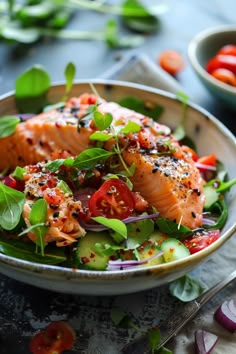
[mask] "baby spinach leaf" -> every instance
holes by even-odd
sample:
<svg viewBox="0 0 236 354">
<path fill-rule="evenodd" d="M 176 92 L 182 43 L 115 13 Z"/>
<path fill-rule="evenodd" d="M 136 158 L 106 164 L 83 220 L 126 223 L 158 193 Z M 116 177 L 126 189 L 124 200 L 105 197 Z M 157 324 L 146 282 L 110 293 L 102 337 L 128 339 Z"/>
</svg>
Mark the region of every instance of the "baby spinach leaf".
<svg viewBox="0 0 236 354">
<path fill-rule="evenodd" d="M 46 253 L 45 251 L 44 256 L 35 253 L 35 244 L 31 243 L 25 243 L 21 241 L 17 240 L 10 240 L 1 238 L 0 243 L 0 252 L 8 256 L 14 257 L 19 259 L 26 260 L 32 262 L 47 264 L 59 264 L 65 261 L 66 259 L 63 249 L 52 247 L 48 247 Z"/>
<path fill-rule="evenodd" d="M 128 235 L 127 240 L 128 248 L 130 249 L 134 249 L 139 246 L 148 239 L 149 236 L 153 233 L 154 229 L 154 225 L 153 221 L 149 219 L 145 219 L 145 220 L 138 221 L 133 223 L 127 224 L 127 229 Z"/>
<path fill-rule="evenodd" d="M 191 301 L 195 299 L 202 294 L 205 290 L 205 288 L 195 279 L 189 275 L 184 275 L 186 276 L 181 277 L 174 281 L 170 284 L 169 288 L 171 295 L 175 297 L 184 302 L 187 302 Z"/>
<path fill-rule="evenodd" d="M 127 228 L 125 224 L 120 220 L 111 218 L 110 219 L 100 216 L 96 217 L 93 217 L 92 219 L 97 222 L 103 225 L 116 232 L 124 238 L 124 239 L 127 238 Z"/>
<path fill-rule="evenodd" d="M 7 230 L 11 230 L 15 228 L 19 222 L 21 217 L 22 212 L 25 201 L 25 197 L 24 193 L 18 191 L 7 186 L 0 182 L 0 212 L 1 216 L 0 221 L 0 225 L 3 229 Z"/>
<path fill-rule="evenodd" d="M 162 219 L 161 217 L 156 219 L 156 222 L 160 231 L 167 235 L 175 238 L 180 240 L 192 234 L 192 230 L 187 227 L 176 223 L 170 220 L 163 218 Z"/>
<path fill-rule="evenodd" d="M 80 169 L 89 169 L 96 166 L 98 163 L 105 160 L 114 154 L 113 152 L 110 152 L 100 148 L 92 148 L 90 149 L 84 150 L 83 152 L 78 155 L 74 161 L 73 166 Z"/>
<path fill-rule="evenodd" d="M 5 116 L 0 118 L 0 138 L 2 138 L 7 137 L 11 135 L 15 132 L 16 126 L 20 123 L 20 119 L 18 117 L 10 116 Z"/>
<path fill-rule="evenodd" d="M 119 101 L 119 104 L 122 106 L 130 109 L 140 113 L 151 118 L 152 118 L 157 121 L 158 119 L 161 115 L 163 111 L 163 107 L 159 105 L 152 102 L 146 102 L 142 100 L 132 96 L 127 96 Z"/>
<path fill-rule="evenodd" d="M 51 81 L 50 77 L 43 67 L 39 65 L 35 65 L 26 71 L 17 78 L 15 84 L 15 97 L 17 106 L 20 112 L 28 112 L 37 113 L 46 105 L 47 101 L 47 93 L 50 87 Z"/>
</svg>

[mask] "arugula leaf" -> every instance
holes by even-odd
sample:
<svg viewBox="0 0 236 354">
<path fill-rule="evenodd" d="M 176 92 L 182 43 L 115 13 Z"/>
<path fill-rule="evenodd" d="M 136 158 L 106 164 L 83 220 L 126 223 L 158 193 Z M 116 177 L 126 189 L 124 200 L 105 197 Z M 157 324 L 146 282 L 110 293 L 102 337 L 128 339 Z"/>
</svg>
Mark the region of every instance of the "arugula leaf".
<svg viewBox="0 0 236 354">
<path fill-rule="evenodd" d="M 161 217 L 156 219 L 156 222 L 161 232 L 177 239 L 181 239 L 180 240 L 192 234 L 192 230 L 185 226 L 177 224 L 174 222 L 170 220 L 163 218 L 162 219 Z"/>
<path fill-rule="evenodd" d="M 161 115 L 164 109 L 163 107 L 159 105 L 152 102 L 146 102 L 142 100 L 132 96 L 128 96 L 120 100 L 119 103 L 122 106 L 130 109 L 140 113 L 151 118 L 152 118 L 157 121 Z"/>
<path fill-rule="evenodd" d="M 127 228 L 126 226 L 121 220 L 117 219 L 110 218 L 110 219 L 100 216 L 96 217 L 93 217 L 92 219 L 97 222 L 103 225 L 116 232 L 120 235 L 125 239 L 127 238 Z"/>
<path fill-rule="evenodd" d="M 3 116 L 5 117 L 1 117 L 0 122 L 0 138 L 2 138 L 7 137 L 11 135 L 15 132 L 16 128 L 16 126 L 20 123 L 20 119 L 18 117 L 10 116 Z"/>
<path fill-rule="evenodd" d="M 37 113 L 46 105 L 47 99 L 46 95 L 50 87 L 51 81 L 49 74 L 45 71 L 43 67 L 39 65 L 35 65 L 29 69 L 22 74 L 16 79 L 15 84 L 15 97 L 17 106 L 20 112 L 28 112 Z"/>
<path fill-rule="evenodd" d="M 92 149 L 87 149 L 85 150 L 76 157 L 74 161 L 73 166 L 79 169 L 89 169 L 95 167 L 99 162 L 104 161 L 115 153 L 111 152 L 110 152 L 100 148 L 90 148 Z"/>
<path fill-rule="evenodd" d="M 21 217 L 22 212 L 25 201 L 25 197 L 24 193 L 20 192 L 5 185 L 1 182 L 0 183 L 0 212 L 1 216 L 0 221 L 0 225 L 3 229 L 7 230 L 11 230 L 15 228 L 19 222 Z"/>
<path fill-rule="evenodd" d="M 17 240 L 10 240 L 1 238 L 0 243 L 0 252 L 8 256 L 14 257 L 20 259 L 26 260 L 32 262 L 47 264 L 59 264 L 65 261 L 66 259 L 63 249 L 59 248 L 52 247 L 47 249 L 43 256 L 35 253 L 35 245 L 32 243 L 25 243 L 21 241 Z"/>
<path fill-rule="evenodd" d="M 171 283 L 170 282 L 169 288 L 171 295 L 175 297 L 184 302 L 188 302 L 193 300 L 195 299 L 202 294 L 205 290 L 205 288 L 195 279 L 189 275 L 185 275 L 185 276 L 179 278 Z"/>
</svg>

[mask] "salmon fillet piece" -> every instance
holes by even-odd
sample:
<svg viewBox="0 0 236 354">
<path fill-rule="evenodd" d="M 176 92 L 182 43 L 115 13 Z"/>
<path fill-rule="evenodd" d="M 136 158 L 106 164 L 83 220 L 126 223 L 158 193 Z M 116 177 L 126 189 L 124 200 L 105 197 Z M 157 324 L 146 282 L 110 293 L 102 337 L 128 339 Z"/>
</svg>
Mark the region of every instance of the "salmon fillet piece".
<svg viewBox="0 0 236 354">
<path fill-rule="evenodd" d="M 151 155 L 147 153 L 140 153 L 140 150 L 136 148 L 128 148 L 123 152 L 123 157 L 128 165 L 136 164 L 136 169 L 134 175 L 131 179 L 135 191 L 139 191 L 142 196 L 154 207 L 155 207 L 162 217 L 166 218 L 186 226 L 192 229 L 194 229 L 202 225 L 202 212 L 205 200 L 203 193 L 203 186 L 204 182 L 198 170 L 195 166 L 193 161 L 189 158 L 178 159 L 173 156 L 165 156 Z"/>
</svg>

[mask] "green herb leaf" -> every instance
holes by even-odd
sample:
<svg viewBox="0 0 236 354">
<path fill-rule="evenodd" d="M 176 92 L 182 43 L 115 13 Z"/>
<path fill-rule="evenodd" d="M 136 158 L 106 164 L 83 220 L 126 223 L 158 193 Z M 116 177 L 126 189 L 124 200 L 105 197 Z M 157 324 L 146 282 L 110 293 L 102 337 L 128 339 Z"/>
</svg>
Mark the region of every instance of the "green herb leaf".
<svg viewBox="0 0 236 354">
<path fill-rule="evenodd" d="M 154 231 L 154 225 L 153 221 L 149 219 L 144 219 L 146 220 L 143 220 L 132 223 L 127 224 L 127 230 L 128 234 L 127 241 L 129 249 L 135 249 L 148 239 L 148 238 Z"/>
<path fill-rule="evenodd" d="M 53 172 L 57 172 L 62 165 L 69 167 L 73 166 L 74 160 L 74 159 L 70 157 L 66 159 L 59 159 L 52 161 L 48 162 L 45 166 L 45 168 Z"/>
<path fill-rule="evenodd" d="M 130 109 L 140 113 L 151 118 L 152 118 L 157 121 L 160 117 L 163 111 L 163 107 L 159 105 L 152 102 L 146 102 L 142 100 L 132 96 L 128 96 L 119 101 L 119 104 L 122 106 Z"/>
<path fill-rule="evenodd" d="M 73 194 L 70 188 L 66 182 L 62 180 L 58 183 L 58 187 L 60 187 L 65 194 L 73 195 L 71 194 Z"/>
<path fill-rule="evenodd" d="M 176 140 L 180 141 L 184 139 L 186 135 L 185 128 L 186 116 L 187 108 L 188 96 L 182 92 L 178 92 L 177 95 L 177 99 L 179 99 L 182 103 L 183 111 L 181 121 L 177 128 L 175 129 L 173 133 L 172 133 Z"/>
<path fill-rule="evenodd" d="M 111 318 L 113 323 L 120 328 L 130 329 L 133 328 L 138 331 L 140 331 L 140 330 L 135 324 L 131 318 L 126 313 L 121 310 L 117 308 L 112 308 L 111 311 Z"/>
<path fill-rule="evenodd" d="M 113 119 L 112 115 L 110 113 L 106 113 L 104 114 L 98 111 L 95 111 L 94 114 L 94 120 L 95 124 L 99 129 L 101 131 L 105 130 L 110 127 L 111 124 Z"/>
<path fill-rule="evenodd" d="M 0 38 L 2 38 L 10 42 L 17 42 L 27 44 L 32 43 L 38 40 L 41 36 L 40 31 L 36 28 L 23 28 L 19 26 L 19 24 L 14 21 L 9 22 L 5 23 L 5 25 L 0 28 Z"/>
<path fill-rule="evenodd" d="M 45 200 L 46 199 L 39 199 L 33 204 L 29 217 L 30 224 L 33 226 L 36 225 L 38 226 L 34 229 L 34 233 L 37 235 L 36 244 L 40 246 L 42 256 L 44 253 L 44 248 L 46 244 L 44 241 L 44 237 L 48 230 L 48 227 L 46 226 L 47 214 L 47 204 Z"/>
<path fill-rule="evenodd" d="M 111 152 L 110 152 L 100 148 L 93 148 L 85 150 L 80 154 L 78 155 L 74 161 L 73 166 L 79 169 L 89 169 L 96 166 L 99 162 L 100 162 L 104 161 L 115 153 Z"/>
<path fill-rule="evenodd" d="M 110 140 L 112 137 L 112 135 L 108 134 L 98 131 L 94 132 L 96 133 L 91 134 L 89 138 L 91 139 L 89 140 L 94 140 L 98 141 L 103 142 Z"/>
<path fill-rule="evenodd" d="M 66 259 L 64 252 L 62 248 L 48 247 L 46 253 L 45 251 L 44 256 L 35 253 L 35 245 L 32 243 L 25 243 L 21 241 L 17 240 L 10 240 L 1 238 L 0 243 L 0 252 L 8 256 L 14 257 L 16 258 L 38 263 L 47 264 L 59 264 L 65 261 Z"/>
<path fill-rule="evenodd" d="M 7 186 L 0 182 L 0 212 L 1 216 L 0 221 L 0 225 L 3 229 L 7 230 L 11 230 L 15 228 L 19 222 L 21 217 L 22 212 L 25 201 L 25 197 L 24 193 L 18 191 Z"/>
<path fill-rule="evenodd" d="M 97 222 L 103 225 L 116 232 L 120 235 L 125 239 L 127 238 L 127 228 L 126 226 L 121 220 L 117 219 L 110 218 L 110 219 L 100 216 L 96 217 L 93 217 L 92 219 Z"/>
<path fill-rule="evenodd" d="M 50 78 L 48 74 L 44 69 L 44 68 L 38 65 L 35 65 L 26 71 L 17 78 L 15 84 L 15 96 L 18 109 L 22 112 L 28 112 L 37 113 L 45 106 L 47 101 L 46 96 L 48 91 L 50 87 L 51 82 Z"/>
<path fill-rule="evenodd" d="M 20 119 L 18 117 L 10 116 L 3 116 L 5 117 L 1 117 L 0 122 L 0 138 L 4 138 L 9 136 L 13 134 L 15 132 L 16 126 L 20 123 Z"/>
<path fill-rule="evenodd" d="M 169 288 L 171 295 L 175 297 L 184 302 L 188 302 L 193 300 L 195 299 L 203 293 L 205 289 L 198 281 L 189 275 L 184 275 L 186 276 L 181 277 L 170 284 Z"/>
<path fill-rule="evenodd" d="M 24 180 L 24 175 L 26 172 L 26 170 L 24 168 L 17 166 L 13 172 L 12 175 L 12 177 L 17 179 L 20 180 Z"/>
<path fill-rule="evenodd" d="M 125 127 L 120 130 L 120 133 L 127 134 L 132 133 L 136 133 L 140 131 L 141 130 L 141 126 L 138 124 L 134 122 L 129 121 Z"/>
<path fill-rule="evenodd" d="M 187 227 L 180 224 L 176 224 L 176 223 L 170 220 L 163 218 L 157 218 L 156 221 L 157 225 L 161 232 L 177 239 L 181 239 L 180 240 L 192 234 L 192 230 Z"/>
<path fill-rule="evenodd" d="M 160 345 L 161 338 L 160 329 L 157 328 L 153 328 L 149 330 L 147 334 L 148 344 L 152 354 L 154 354 Z"/>
<path fill-rule="evenodd" d="M 73 85 L 74 77 L 75 79 L 76 70 L 75 65 L 73 63 L 69 62 L 66 67 L 65 70 L 66 86 L 66 95 L 68 95 Z"/>
<path fill-rule="evenodd" d="M 221 194 L 219 197 L 218 201 L 212 205 L 209 209 L 213 215 L 215 214 L 219 216 L 215 224 L 211 225 L 205 225 L 203 226 L 207 229 L 217 229 L 221 230 L 225 224 L 227 220 L 228 216 L 228 207 L 227 203 L 226 203 L 223 195 Z"/>
</svg>

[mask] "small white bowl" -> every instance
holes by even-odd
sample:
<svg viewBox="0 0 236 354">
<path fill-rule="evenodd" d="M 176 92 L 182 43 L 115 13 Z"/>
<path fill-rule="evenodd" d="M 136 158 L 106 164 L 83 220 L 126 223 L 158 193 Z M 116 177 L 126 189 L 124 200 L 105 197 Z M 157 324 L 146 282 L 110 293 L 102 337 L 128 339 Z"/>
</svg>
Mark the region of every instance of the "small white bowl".
<svg viewBox="0 0 236 354">
<path fill-rule="evenodd" d="M 49 290 L 74 294 L 105 295 L 116 295 L 136 292 L 153 288 L 167 283 L 187 273 L 204 261 L 227 241 L 236 231 L 236 190 L 234 186 L 228 194 L 227 199 L 229 210 L 229 216 L 218 240 L 203 250 L 184 259 L 168 263 L 136 269 L 109 271 L 96 271 L 66 268 L 64 267 L 41 264 L 26 261 L 11 257 L 0 253 L 0 272 L 14 279 Z M 230 179 L 236 178 L 236 140 L 232 133 L 218 120 L 205 110 L 195 104 L 189 103 L 186 114 L 187 114 L 186 131 L 188 136 L 194 140 L 200 155 L 215 153 L 219 160 L 223 161 Z M 156 89 L 136 84 L 104 80 L 92 81 L 100 95 L 109 101 L 118 101 L 124 97 L 131 96 L 161 105 L 164 109 L 160 121 L 174 128 L 180 123 L 183 112 L 183 105 L 175 95 Z M 10 93 L 0 97 L 0 116 L 16 113 L 14 94 Z M 58 102 L 65 92 L 65 85 L 54 85 L 49 92 L 49 102 Z M 92 92 L 88 81 L 81 81 L 74 85 L 70 96 L 77 96 L 85 92 Z"/>
<path fill-rule="evenodd" d="M 220 81 L 216 79 L 206 71 L 205 67 L 209 59 L 215 56 L 217 52 L 221 47 L 225 45 L 232 44 L 236 45 L 236 25 L 224 25 L 204 30 L 195 36 L 190 42 L 188 48 L 188 56 L 193 69 L 197 75 L 200 80 L 206 88 L 215 98 L 220 100 L 224 104 L 235 110 L 236 110 L 236 87 L 231 86 Z"/>
</svg>

